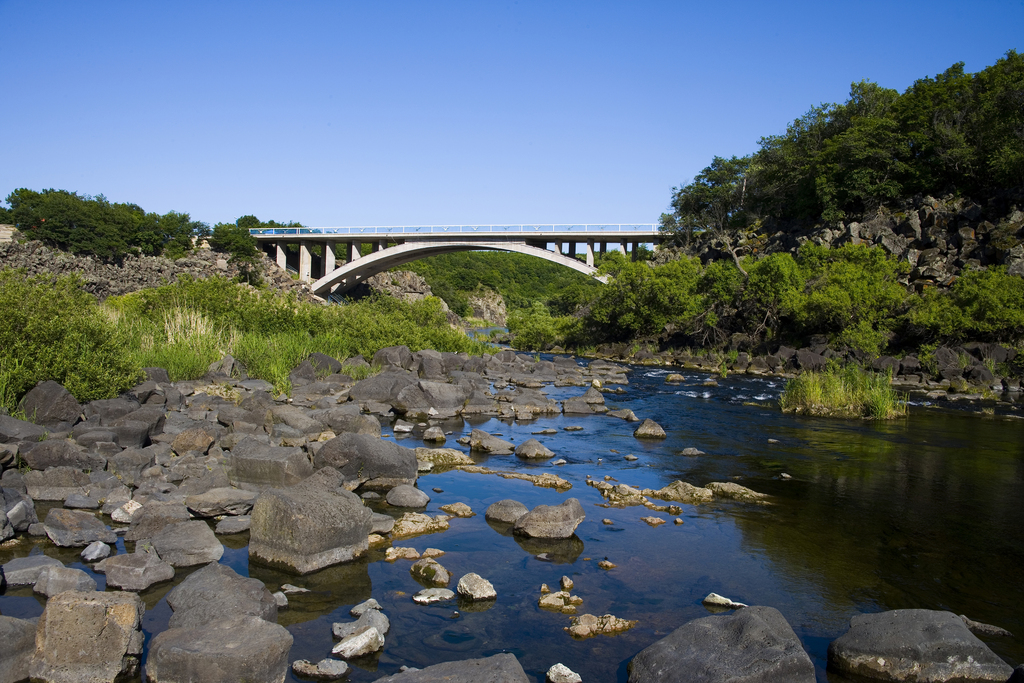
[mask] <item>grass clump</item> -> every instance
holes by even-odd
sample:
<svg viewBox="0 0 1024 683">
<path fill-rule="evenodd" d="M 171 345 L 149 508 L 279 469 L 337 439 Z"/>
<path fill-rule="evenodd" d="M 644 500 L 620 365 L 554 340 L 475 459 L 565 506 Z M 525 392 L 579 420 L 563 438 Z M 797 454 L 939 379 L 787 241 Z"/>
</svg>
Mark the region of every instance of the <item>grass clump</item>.
<svg viewBox="0 0 1024 683">
<path fill-rule="evenodd" d="M 819 416 L 879 419 L 890 419 L 907 415 L 907 400 L 891 387 L 890 375 L 871 372 L 854 365 L 841 366 L 830 362 L 823 372 L 807 371 L 788 381 L 780 399 L 780 406 L 784 412 L 793 412 Z"/>
</svg>

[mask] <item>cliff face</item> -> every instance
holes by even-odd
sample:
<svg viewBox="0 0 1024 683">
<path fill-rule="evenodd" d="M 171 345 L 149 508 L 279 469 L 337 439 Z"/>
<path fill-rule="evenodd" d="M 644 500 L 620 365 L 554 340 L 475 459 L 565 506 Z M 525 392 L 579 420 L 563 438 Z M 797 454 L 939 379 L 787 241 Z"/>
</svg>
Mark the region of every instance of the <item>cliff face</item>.
<svg viewBox="0 0 1024 683">
<path fill-rule="evenodd" d="M 228 255 L 201 248 L 180 259 L 172 260 L 163 257 L 127 256 L 117 262 L 109 262 L 89 256 L 73 254 L 49 248 L 37 241 L 23 242 L 0 242 L 0 267 L 23 268 L 28 276 L 43 274 L 64 275 L 76 274 L 83 279 L 83 288 L 100 299 L 172 283 L 184 276 L 200 278 L 216 275 L 232 278 L 240 274 L 237 266 L 229 262 Z M 295 280 L 265 255 L 257 264 L 257 269 L 269 287 L 297 294 L 301 299 L 309 301 L 322 301 L 311 293 L 308 287 Z"/>
<path fill-rule="evenodd" d="M 507 325 L 507 314 L 505 302 L 501 295 L 489 289 L 483 289 L 467 297 L 472 310 L 472 316 L 485 321 L 492 325 L 503 327 Z"/>
<path fill-rule="evenodd" d="M 392 271 L 377 274 L 366 279 L 364 284 L 356 288 L 356 295 L 379 292 L 407 302 L 414 302 L 422 300 L 429 296 L 433 296 L 432 290 L 423 277 L 412 271 Z M 461 318 L 451 310 L 443 300 L 439 299 L 443 310 L 447 317 L 449 324 L 457 326 L 462 324 Z"/>
</svg>

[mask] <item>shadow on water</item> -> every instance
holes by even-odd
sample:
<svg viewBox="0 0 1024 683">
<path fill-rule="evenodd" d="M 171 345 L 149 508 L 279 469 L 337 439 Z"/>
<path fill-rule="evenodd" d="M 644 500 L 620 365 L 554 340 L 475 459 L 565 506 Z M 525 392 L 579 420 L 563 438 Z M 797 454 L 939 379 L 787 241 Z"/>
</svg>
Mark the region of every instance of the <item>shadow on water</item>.
<svg viewBox="0 0 1024 683">
<path fill-rule="evenodd" d="M 369 681 L 408 667 L 512 651 L 535 681 L 559 661 L 591 681 L 627 680 L 626 664 L 637 652 L 689 620 L 712 614 L 700 602 L 711 591 L 748 604 L 774 605 L 785 615 L 815 662 L 819 681 L 840 681 L 824 670 L 827 643 L 844 632 L 853 614 L 899 608 L 946 609 L 1017 632 L 1018 638 L 989 641 L 990 647 L 1014 665 L 1024 659 L 1024 513 L 1019 494 L 1024 484 L 1024 421 L 915 407 L 908 418 L 884 423 L 803 418 L 780 414 L 774 404 L 783 383 L 777 379 L 741 377 L 715 378 L 718 386 L 704 386 L 710 376 L 683 370 L 684 382 L 667 386 L 663 369 L 635 368 L 624 394 L 606 394 L 607 405 L 657 420 L 669 434 L 663 441 L 640 441 L 631 435 L 636 425 L 605 416 L 552 416 L 514 423 L 485 418 L 444 423 L 453 432 L 445 446 L 466 450 L 454 441 L 478 427 L 517 444 L 534 437 L 557 454 L 551 460 L 531 464 L 510 456 L 473 456 L 493 470 L 556 474 L 574 484 L 567 493 L 536 487 L 529 482 L 453 470 L 422 475 L 417 486 L 432 496 L 425 512 L 438 515 L 441 505 L 463 501 L 479 514 L 450 520 L 449 531 L 395 542 L 418 549 L 437 548 L 454 584 L 467 572 L 476 572 L 493 582 L 499 598 L 475 606 L 458 600 L 420 607 L 410 597 L 421 588 L 409 573 L 410 561 L 385 562 L 378 550 L 359 561 L 300 576 L 248 563 L 247 534 L 224 537 L 224 564 L 264 582 L 272 592 L 289 582 L 311 592 L 291 595 L 278 619 L 296 638 L 289 659 L 319 660 L 330 654 L 332 622 L 351 622 L 350 607 L 373 596 L 392 622 L 384 648 L 377 658 L 355 662 L 349 681 Z M 683 505 L 679 518 L 642 508 L 606 508 L 598 491 L 586 484 L 588 478 L 657 489 L 677 479 L 697 485 L 730 480 L 771 495 L 769 506 L 720 501 L 700 506 Z M 554 542 L 514 537 L 506 526 L 487 523 L 482 511 L 497 499 L 512 498 L 529 506 L 558 504 L 569 497 L 578 497 L 588 515 L 571 540 Z M 565 631 L 572 617 L 539 608 L 540 584 L 556 587 L 563 574 L 573 579 L 581 613 L 610 614 L 640 622 L 619 636 L 574 640 Z M 168 624 L 167 592 L 194 570 L 179 570 L 174 580 L 144 591 L 146 641 Z M 36 538 L 0 548 L 0 561 L 41 552 L 88 571 L 76 549 L 59 549 Z M 0 595 L 0 611 L 9 616 L 38 617 L 45 603 L 28 588 L 17 588 Z M 545 388 L 556 401 L 584 393 L 581 387 Z M 657 516 L 668 523 L 654 528 L 640 520 Z M 402 445 L 423 445 L 415 431 Z M 617 565 L 608 571 L 597 566 L 605 558 Z M 679 455 L 684 448 L 699 448 L 701 455 Z"/>
</svg>

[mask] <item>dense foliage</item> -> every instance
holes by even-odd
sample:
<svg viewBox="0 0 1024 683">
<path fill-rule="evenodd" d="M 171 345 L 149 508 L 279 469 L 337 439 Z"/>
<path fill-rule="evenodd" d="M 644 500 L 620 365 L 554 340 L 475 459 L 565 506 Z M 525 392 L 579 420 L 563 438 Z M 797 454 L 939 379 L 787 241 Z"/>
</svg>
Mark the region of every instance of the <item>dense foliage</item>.
<svg viewBox="0 0 1024 683">
<path fill-rule="evenodd" d="M 816 106 L 788 126 L 785 133 L 761 138 L 758 151 L 747 157 L 726 159 L 718 157 L 690 183 L 672 190 L 671 212 L 662 216 L 663 229 L 686 241 L 694 229 L 722 231 L 735 230 L 768 218 L 836 221 L 868 212 L 899 199 L 921 193 L 989 197 L 1001 189 L 1024 185 L 1024 56 L 1012 50 L 995 64 L 977 73 L 965 73 L 961 62 L 939 75 L 918 80 L 902 94 L 869 81 L 854 82 L 846 103 Z"/>
<path fill-rule="evenodd" d="M 467 296 L 483 286 L 501 294 L 510 310 L 531 308 L 535 302 L 548 303 L 554 302 L 563 309 L 573 307 L 572 301 L 587 298 L 580 292 L 593 292 L 598 283 L 585 275 L 553 263 L 522 254 L 479 251 L 445 254 L 413 262 L 403 267 L 424 277 L 435 295 L 445 300 L 449 307 L 458 314 L 465 316 L 470 314 Z"/>
<path fill-rule="evenodd" d="M 822 338 L 833 346 L 854 348 L 869 354 L 915 348 L 925 344 L 970 340 L 1018 343 L 1024 340 L 1024 279 L 1008 275 L 1004 267 L 966 273 L 948 290 L 926 290 L 922 295 L 908 290 L 900 281 L 909 265 L 887 256 L 882 248 L 851 245 L 830 249 L 806 241 L 796 254 L 776 253 L 759 259 L 743 258 L 746 279 L 732 261 L 702 262 L 687 256 L 659 265 L 608 257 L 602 269 L 612 277 L 576 316 L 558 316 L 539 304 L 510 318 L 509 327 L 518 348 L 534 350 L 549 344 L 586 348 L 601 343 L 658 338 L 682 345 L 722 347 L 740 341 L 748 349 L 785 343 L 802 346 L 812 338 Z"/>
<path fill-rule="evenodd" d="M 136 384 L 144 366 L 165 367 L 173 380 L 201 378 L 212 363 L 228 352 L 244 363 L 251 376 L 268 380 L 281 390 L 289 390 L 288 372 L 315 350 L 342 359 L 360 354 L 369 357 L 382 347 L 404 343 L 413 350 L 428 349 L 481 353 L 487 348 L 450 327 L 436 297 L 409 304 L 384 296 L 344 306 L 328 306 L 300 302 L 293 297 L 248 288 L 219 277 L 191 280 L 108 299 L 101 305 L 81 288 L 81 282 L 74 277 L 26 278 L 24 272 L 8 269 L 0 271 L 0 317 L 9 322 L 0 331 L 0 406 L 13 410 L 22 395 L 40 381 L 50 379 L 60 382 L 80 400 L 112 397 Z"/>
</svg>

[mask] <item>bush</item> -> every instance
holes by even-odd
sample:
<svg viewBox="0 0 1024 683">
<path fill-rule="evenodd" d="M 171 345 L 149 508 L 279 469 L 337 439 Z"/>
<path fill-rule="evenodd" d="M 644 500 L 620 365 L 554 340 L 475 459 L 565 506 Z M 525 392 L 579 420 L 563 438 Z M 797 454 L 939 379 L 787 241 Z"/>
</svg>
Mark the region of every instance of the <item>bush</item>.
<svg viewBox="0 0 1024 683">
<path fill-rule="evenodd" d="M 112 397 L 134 385 L 141 376 L 141 366 L 132 356 L 129 337 L 102 313 L 94 297 L 81 289 L 81 280 L 73 276 L 50 277 L 38 276 L 27 278 L 24 271 L 5 269 L 0 272 L 0 318 L 5 322 L 0 328 L 0 402 L 10 410 L 16 408 L 16 401 L 40 381 L 52 380 L 60 383 L 80 401 Z"/>
<path fill-rule="evenodd" d="M 780 406 L 784 412 L 795 412 L 818 416 L 889 419 L 905 415 L 907 411 L 906 400 L 891 388 L 891 376 L 867 371 L 855 365 L 841 367 L 831 362 L 823 372 L 804 372 L 787 382 L 780 400 Z"/>
<path fill-rule="evenodd" d="M 927 342 L 943 341 L 957 343 L 967 340 L 1020 342 L 1024 334 L 1024 278 L 1008 275 L 1005 267 L 1001 266 L 978 271 L 966 271 L 948 291 L 929 291 L 916 301 L 907 317 L 911 328 Z"/>
</svg>

